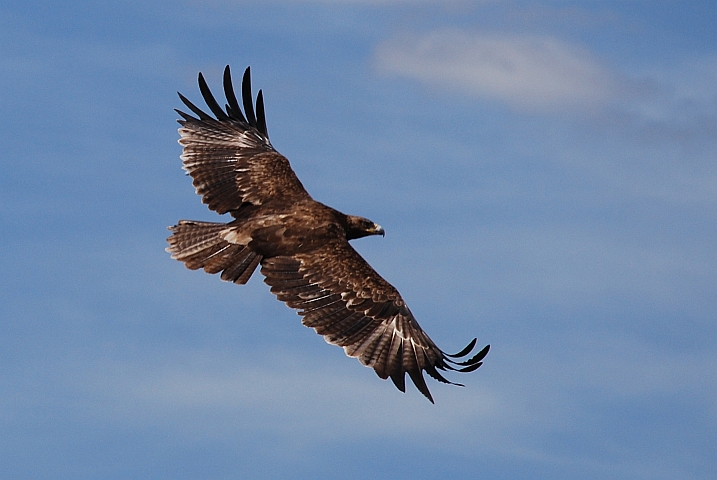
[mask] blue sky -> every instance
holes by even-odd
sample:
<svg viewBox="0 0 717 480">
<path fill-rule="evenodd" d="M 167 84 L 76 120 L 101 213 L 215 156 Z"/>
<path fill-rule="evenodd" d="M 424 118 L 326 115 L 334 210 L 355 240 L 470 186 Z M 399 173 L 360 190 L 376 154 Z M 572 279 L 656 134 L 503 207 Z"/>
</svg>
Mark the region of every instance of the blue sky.
<svg viewBox="0 0 717 480">
<path fill-rule="evenodd" d="M 717 9 L 712 2 L 563 2 L 359 0 L 246 2 L 177 0 L 170 2 L 5 2 L 0 5 L 0 107 L 5 116 L 0 131 L 0 270 L 0 477 L 73 479 L 384 478 L 589 479 L 711 479 L 717 477 L 717 33 Z M 201 70 L 216 90 L 226 63 L 238 73 L 251 64 L 255 89 L 264 89 L 270 137 L 314 197 L 345 212 L 369 217 L 386 228 L 387 237 L 361 239 L 353 245 L 400 291 L 423 326 L 442 349 L 458 350 L 473 336 L 493 346 L 484 366 L 474 374 L 451 377 L 466 388 L 433 384 L 434 406 L 411 387 L 403 394 L 301 324 L 299 316 L 274 299 L 258 274 L 243 288 L 186 268 L 165 252 L 166 227 L 181 219 L 214 220 L 180 169 L 176 90 L 199 102 L 196 74 Z"/>
</svg>

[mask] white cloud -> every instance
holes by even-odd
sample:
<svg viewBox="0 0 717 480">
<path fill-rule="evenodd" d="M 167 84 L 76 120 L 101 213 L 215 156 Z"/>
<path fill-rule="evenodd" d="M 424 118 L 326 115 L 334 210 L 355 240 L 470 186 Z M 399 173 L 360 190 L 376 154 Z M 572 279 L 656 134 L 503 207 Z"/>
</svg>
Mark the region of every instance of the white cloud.
<svg viewBox="0 0 717 480">
<path fill-rule="evenodd" d="M 603 67 L 586 50 L 550 37 L 478 34 L 455 30 L 441 30 L 422 36 L 406 36 L 393 38 L 380 44 L 375 53 L 375 64 L 380 72 L 416 79 L 429 84 L 443 85 L 468 91 L 479 97 L 503 101 L 515 107 L 531 110 L 559 110 L 569 108 L 603 105 L 615 95 L 616 84 L 610 71 Z"/>
</svg>

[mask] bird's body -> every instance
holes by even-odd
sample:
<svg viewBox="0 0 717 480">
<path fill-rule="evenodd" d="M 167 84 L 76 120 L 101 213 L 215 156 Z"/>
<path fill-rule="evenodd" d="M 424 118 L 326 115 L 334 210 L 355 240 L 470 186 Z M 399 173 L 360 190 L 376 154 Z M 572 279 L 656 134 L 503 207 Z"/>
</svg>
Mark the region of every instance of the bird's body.
<svg viewBox="0 0 717 480">
<path fill-rule="evenodd" d="M 228 103 L 223 111 L 210 92 L 201 74 L 199 78 L 200 89 L 215 118 L 204 113 L 180 94 L 180 98 L 198 118 L 181 112 L 180 144 L 184 147 L 182 157 L 185 170 L 193 177 L 196 190 L 211 209 L 221 214 L 230 213 L 234 220 L 227 223 L 184 221 L 171 228 L 168 251 L 190 269 L 202 268 L 209 273 L 221 273 L 222 280 L 245 284 L 258 266 L 277 298 L 298 311 L 305 326 L 312 327 L 330 343 L 343 347 L 347 355 L 356 357 L 384 379 L 390 378 L 401 391 L 405 391 L 405 372 L 428 399 L 433 401 L 422 375 L 423 369 L 439 381 L 450 383 L 437 370 L 472 371 L 479 367 L 488 351 L 488 346 L 466 362 L 457 362 L 451 358 L 465 357 L 475 347 L 475 339 L 457 355 L 447 355 L 438 348 L 420 327 L 396 289 L 379 275 L 351 246 L 347 241 L 371 235 L 384 235 L 384 229 L 365 218 L 345 214 L 312 199 L 292 170 L 287 159 L 273 149 L 268 138 L 261 90 L 254 113 L 248 69 L 245 73 L 242 88 L 245 118 L 233 92 L 228 66 L 224 75 L 224 88 Z"/>
</svg>

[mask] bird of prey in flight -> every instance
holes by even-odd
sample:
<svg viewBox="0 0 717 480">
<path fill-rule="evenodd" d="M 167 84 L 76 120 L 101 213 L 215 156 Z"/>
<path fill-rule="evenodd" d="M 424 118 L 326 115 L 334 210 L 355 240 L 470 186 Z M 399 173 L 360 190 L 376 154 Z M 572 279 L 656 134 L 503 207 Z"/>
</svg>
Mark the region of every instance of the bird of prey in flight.
<svg viewBox="0 0 717 480">
<path fill-rule="evenodd" d="M 489 349 L 488 345 L 466 361 L 476 344 L 475 338 L 459 353 L 451 355 L 439 349 L 419 325 L 398 291 L 378 274 L 352 247 L 348 241 L 371 235 L 384 235 L 383 227 L 365 218 L 345 214 L 314 200 L 304 188 L 286 158 L 274 149 L 269 139 L 261 89 L 253 105 L 249 67 L 244 73 L 241 92 L 243 112 L 233 89 L 230 70 L 227 65 L 223 79 L 226 102 L 223 110 L 212 94 L 202 74 L 198 78 L 200 91 L 213 116 L 207 114 L 179 93 L 180 98 L 192 114 L 177 110 L 182 119 L 178 120 L 183 167 L 193 179 L 195 189 L 209 209 L 221 214 L 229 213 L 233 219 L 228 224 L 183 220 L 171 228 L 167 251 L 190 269 L 203 269 L 210 274 L 221 273 L 221 279 L 244 285 L 259 265 L 265 281 L 277 298 L 298 311 L 304 325 L 312 328 L 329 343 L 343 347 L 345 353 L 371 368 L 383 379 L 389 378 L 404 393 L 406 372 L 420 392 L 433 402 L 422 371 L 441 382 L 450 383 L 439 371 L 470 372 L 480 367 Z"/>
</svg>

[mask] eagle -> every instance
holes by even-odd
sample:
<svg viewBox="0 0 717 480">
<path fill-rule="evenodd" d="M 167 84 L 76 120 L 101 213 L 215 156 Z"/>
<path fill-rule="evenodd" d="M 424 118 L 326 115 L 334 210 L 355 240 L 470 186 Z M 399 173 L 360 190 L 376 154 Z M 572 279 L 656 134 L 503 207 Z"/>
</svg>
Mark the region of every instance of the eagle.
<svg viewBox="0 0 717 480">
<path fill-rule="evenodd" d="M 234 91 L 230 69 L 227 65 L 222 79 L 226 103 L 223 110 L 211 92 L 202 74 L 198 75 L 199 89 L 213 117 L 177 93 L 192 115 L 177 109 L 183 168 L 192 178 L 195 189 L 209 209 L 221 214 L 228 214 L 234 219 L 227 223 L 182 220 L 170 228 L 167 252 L 193 270 L 202 269 L 211 274 L 221 273 L 221 280 L 245 284 L 258 266 L 273 294 L 300 315 L 305 326 L 312 328 L 329 343 L 342 347 L 348 356 L 355 357 L 365 366 L 372 368 L 381 379 L 389 378 L 401 392 L 405 392 L 405 373 L 429 401 L 434 402 L 423 375 L 423 371 L 440 382 L 462 386 L 446 379 L 439 371 L 471 372 L 480 367 L 490 345 L 466 360 L 476 345 L 476 338 L 457 354 L 448 354 L 438 348 L 420 326 L 396 288 L 386 281 L 355 251 L 348 241 L 368 236 L 385 234 L 383 227 L 365 218 L 342 213 L 313 199 L 296 176 L 287 158 L 274 149 L 269 139 L 262 90 L 258 92 L 254 108 L 249 67 L 245 70 L 242 83 L 243 113 Z"/>
</svg>

